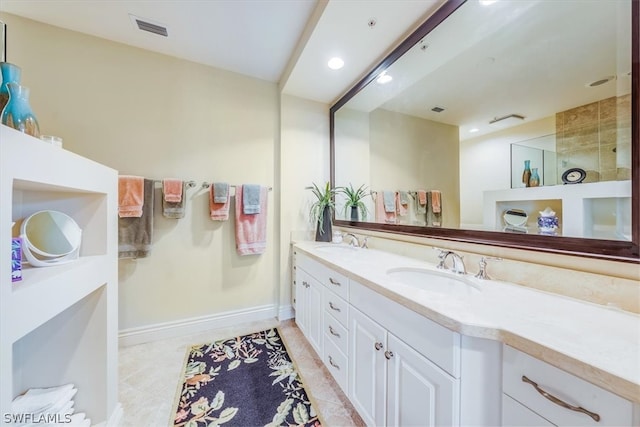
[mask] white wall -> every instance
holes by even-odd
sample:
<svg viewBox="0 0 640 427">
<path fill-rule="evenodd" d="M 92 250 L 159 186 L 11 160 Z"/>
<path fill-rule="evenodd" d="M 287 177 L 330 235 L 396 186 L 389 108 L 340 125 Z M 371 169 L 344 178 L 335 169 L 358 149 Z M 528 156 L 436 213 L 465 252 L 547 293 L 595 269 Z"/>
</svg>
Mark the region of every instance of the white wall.
<svg viewBox="0 0 640 427">
<path fill-rule="evenodd" d="M 465 140 L 460 142 L 460 220 L 462 228 L 482 228 L 483 220 L 483 191 L 492 190 L 507 189 L 511 187 L 511 169 L 510 144 L 555 133 L 555 117 L 550 117 L 489 134 Z"/>
<path fill-rule="evenodd" d="M 278 90 L 275 84 L 157 54 L 8 15 L 1 15 L 10 29 L 8 58 L 23 69 L 22 83 L 30 88 L 32 105 L 43 133 L 62 136 L 64 148 L 119 170 L 121 174 L 131 174 L 154 178 L 172 177 L 202 181 L 226 181 L 233 184 L 254 183 L 275 187 L 269 196 L 268 247 L 264 255 L 239 257 L 235 251 L 233 216 L 228 222 L 212 222 L 208 216 L 207 191 L 189 190 L 186 217 L 180 220 L 167 220 L 156 211 L 154 243 L 150 257 L 136 261 L 124 260 L 119 263 L 119 328 L 126 329 L 276 304 L 279 291 L 278 263 L 280 246 L 275 228 L 279 193 L 275 154 L 280 131 Z M 327 158 L 313 157 L 314 165 L 328 164 Z"/>
</svg>

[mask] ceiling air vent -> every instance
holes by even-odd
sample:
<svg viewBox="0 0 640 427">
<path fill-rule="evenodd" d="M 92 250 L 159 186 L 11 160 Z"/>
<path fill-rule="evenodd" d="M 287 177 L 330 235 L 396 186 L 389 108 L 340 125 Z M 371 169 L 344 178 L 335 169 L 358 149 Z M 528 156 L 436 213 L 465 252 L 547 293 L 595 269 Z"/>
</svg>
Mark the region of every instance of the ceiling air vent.
<svg viewBox="0 0 640 427">
<path fill-rule="evenodd" d="M 134 22 L 138 29 L 166 37 L 168 37 L 168 31 L 166 26 L 156 23 L 149 22 L 149 21 L 133 15 L 130 15 L 132 21 Z"/>
<path fill-rule="evenodd" d="M 433 111 L 439 113 L 445 110 L 445 108 L 437 106 L 436 106 L 431 109 L 431 111 Z"/>
</svg>

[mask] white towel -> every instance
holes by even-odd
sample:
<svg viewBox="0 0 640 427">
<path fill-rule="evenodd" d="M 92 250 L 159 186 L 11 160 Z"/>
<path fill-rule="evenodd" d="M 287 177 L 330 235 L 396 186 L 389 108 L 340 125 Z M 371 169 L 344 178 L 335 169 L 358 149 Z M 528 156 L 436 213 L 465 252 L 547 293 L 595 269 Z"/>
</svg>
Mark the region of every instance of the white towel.
<svg viewBox="0 0 640 427">
<path fill-rule="evenodd" d="M 71 400 L 77 391 L 72 383 L 60 386 L 47 388 L 32 388 L 22 395 L 17 396 L 12 403 L 12 413 L 29 413 L 38 414 L 48 412 L 51 407 L 58 406 L 63 406 L 67 401 Z"/>
</svg>

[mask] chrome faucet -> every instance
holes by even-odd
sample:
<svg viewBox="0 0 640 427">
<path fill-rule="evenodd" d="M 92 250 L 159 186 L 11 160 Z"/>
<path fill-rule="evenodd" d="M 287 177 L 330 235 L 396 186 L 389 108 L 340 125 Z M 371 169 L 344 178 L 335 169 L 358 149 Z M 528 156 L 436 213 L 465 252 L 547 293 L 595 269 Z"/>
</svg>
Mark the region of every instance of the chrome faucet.
<svg viewBox="0 0 640 427">
<path fill-rule="evenodd" d="M 362 248 L 368 248 L 367 243 L 368 239 L 368 235 L 364 237 L 362 243 L 360 241 L 356 235 L 352 233 L 348 233 L 343 236 L 347 237 L 351 237 L 350 246 Z"/>
<path fill-rule="evenodd" d="M 463 260 L 463 256 L 460 255 L 452 251 L 439 249 L 439 254 L 438 256 L 439 262 L 437 266 L 438 269 L 442 269 L 449 270 L 456 274 L 466 274 L 466 269 Z M 452 257 L 452 268 L 446 267 L 445 263 L 448 257 Z"/>
<path fill-rule="evenodd" d="M 491 278 L 487 273 L 487 260 L 494 260 L 498 261 L 502 260 L 502 258 L 496 257 L 482 257 L 479 263 L 479 272 L 474 276 L 477 278 L 483 280 L 490 280 Z"/>
</svg>

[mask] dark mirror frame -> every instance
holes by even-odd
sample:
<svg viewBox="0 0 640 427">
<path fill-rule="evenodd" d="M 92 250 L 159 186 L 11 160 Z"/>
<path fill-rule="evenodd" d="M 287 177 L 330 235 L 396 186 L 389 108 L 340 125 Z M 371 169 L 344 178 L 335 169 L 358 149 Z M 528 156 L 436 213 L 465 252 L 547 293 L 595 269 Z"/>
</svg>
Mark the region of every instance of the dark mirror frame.
<svg viewBox="0 0 640 427">
<path fill-rule="evenodd" d="M 459 229 L 423 227 L 337 220 L 334 215 L 334 225 L 390 233 L 512 248 L 538 251 L 635 263 L 640 263 L 640 95 L 640 0 L 632 0 L 632 129 L 631 159 L 632 175 L 632 213 L 631 217 L 632 231 L 632 241 L 605 240 L 586 238 L 564 237 L 554 237 L 539 235 L 524 235 L 492 231 L 476 231 Z M 413 33 L 330 108 L 330 185 L 335 188 L 335 113 L 374 79 L 442 22 L 467 0 L 448 0 Z"/>
</svg>

